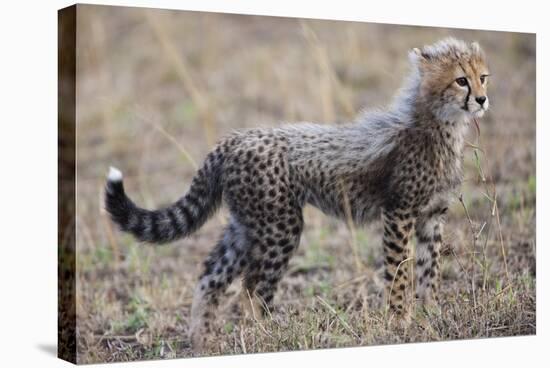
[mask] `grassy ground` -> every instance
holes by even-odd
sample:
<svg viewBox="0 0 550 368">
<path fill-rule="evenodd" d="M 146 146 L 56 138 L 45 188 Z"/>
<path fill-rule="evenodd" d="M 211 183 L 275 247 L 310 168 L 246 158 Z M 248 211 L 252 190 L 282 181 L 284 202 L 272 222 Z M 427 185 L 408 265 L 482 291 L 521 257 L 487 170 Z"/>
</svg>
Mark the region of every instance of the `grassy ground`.
<svg viewBox="0 0 550 368">
<path fill-rule="evenodd" d="M 351 118 L 364 106 L 383 106 L 392 96 L 407 71 L 406 51 L 449 35 L 480 42 L 489 55 L 491 74 L 490 96 L 492 108 L 482 121 L 479 141 L 474 131 L 468 140 L 481 148 L 465 151 L 466 179 L 462 189 L 462 203 L 457 199 L 447 222 L 442 270 L 442 308 L 426 318 L 415 316 L 409 330 L 388 330 L 381 305 L 382 265 L 379 223 L 352 230 L 312 208 L 305 210 L 306 227 L 299 250 L 276 295 L 277 310 L 262 324 L 242 317 L 238 304 L 238 283 L 232 286 L 218 316 L 211 354 L 227 354 L 535 334 L 535 214 L 536 192 L 535 161 L 535 39 L 533 35 L 306 20 L 79 6 L 77 125 L 78 182 L 77 271 L 78 361 L 82 363 L 193 356 L 186 336 L 192 292 L 204 259 L 216 240 L 227 215 L 224 209 L 193 236 L 159 248 L 142 245 L 111 228 L 101 207 L 103 180 L 110 164 L 124 170 L 128 192 L 141 205 L 152 208 L 174 201 L 184 193 L 194 173 L 194 165 L 202 160 L 215 140 L 235 128 L 278 125 L 283 122 L 305 120 L 338 124 Z"/>
</svg>

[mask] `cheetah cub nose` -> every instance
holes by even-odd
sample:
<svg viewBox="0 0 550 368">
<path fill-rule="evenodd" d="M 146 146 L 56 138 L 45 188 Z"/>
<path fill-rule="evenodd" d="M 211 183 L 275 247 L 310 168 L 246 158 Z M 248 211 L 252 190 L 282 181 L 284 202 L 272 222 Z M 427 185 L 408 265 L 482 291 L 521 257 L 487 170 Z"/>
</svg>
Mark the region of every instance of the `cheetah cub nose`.
<svg viewBox="0 0 550 368">
<path fill-rule="evenodd" d="M 486 96 L 480 96 L 475 98 L 476 102 L 478 102 L 479 105 L 483 106 L 483 104 L 484 104 L 486 100 Z"/>
</svg>

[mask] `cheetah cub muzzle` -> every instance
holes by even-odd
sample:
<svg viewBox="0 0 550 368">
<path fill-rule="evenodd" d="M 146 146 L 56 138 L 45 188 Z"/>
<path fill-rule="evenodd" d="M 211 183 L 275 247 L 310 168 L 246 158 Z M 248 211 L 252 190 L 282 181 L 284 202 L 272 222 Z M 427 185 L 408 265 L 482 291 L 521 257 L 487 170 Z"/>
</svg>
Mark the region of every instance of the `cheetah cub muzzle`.
<svg viewBox="0 0 550 368">
<path fill-rule="evenodd" d="M 411 71 L 402 88 L 385 111 L 363 113 L 352 123 L 336 126 L 305 123 L 272 128 L 237 131 L 221 140 L 207 156 L 184 196 L 166 208 L 149 210 L 138 207 L 125 193 L 121 172 L 111 167 L 106 186 L 105 207 L 121 231 L 129 232 L 139 241 L 150 243 L 166 243 L 187 236 L 197 230 L 224 202 L 230 212 L 229 222 L 218 242 L 206 260 L 193 299 L 190 330 L 191 341 L 198 350 L 203 346 L 220 298 L 230 283 L 242 278 L 243 291 L 255 306 L 255 313 L 267 313 L 272 307 L 274 292 L 287 267 L 289 259 L 297 249 L 304 224 L 302 210 L 307 203 L 329 215 L 361 224 L 381 218 L 383 224 L 384 274 L 389 319 L 407 321 L 412 305 L 438 305 L 439 261 L 444 219 L 452 193 L 461 184 L 464 136 L 470 121 L 483 115 L 490 105 L 486 92 L 489 73 L 484 54 L 479 45 L 449 38 L 409 53 Z M 413 234 L 416 238 L 415 252 L 410 252 Z M 415 278 L 411 280 L 410 266 L 415 263 Z"/>
</svg>

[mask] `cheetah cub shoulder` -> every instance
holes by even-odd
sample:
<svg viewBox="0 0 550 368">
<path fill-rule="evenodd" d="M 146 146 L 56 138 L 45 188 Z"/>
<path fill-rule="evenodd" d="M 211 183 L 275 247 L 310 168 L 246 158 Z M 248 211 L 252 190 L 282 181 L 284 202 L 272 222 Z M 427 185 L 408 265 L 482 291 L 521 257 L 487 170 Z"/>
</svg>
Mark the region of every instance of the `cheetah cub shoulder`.
<svg viewBox="0 0 550 368">
<path fill-rule="evenodd" d="M 165 243 L 187 236 L 197 230 L 224 202 L 230 211 L 230 220 L 219 241 L 208 257 L 196 288 L 192 306 L 190 334 L 195 347 L 202 345 L 220 296 L 232 281 L 242 277 L 243 290 L 254 302 L 259 313 L 270 311 L 277 285 L 298 245 L 304 224 L 302 210 L 306 204 L 316 206 L 326 214 L 362 224 L 381 217 L 383 224 L 383 242 L 385 261 L 386 296 L 391 318 L 406 320 L 414 297 L 421 304 L 438 303 L 439 255 L 442 240 L 443 222 L 452 191 L 460 185 L 462 178 L 462 154 L 466 129 L 471 119 L 481 117 L 489 107 L 487 92 L 488 70 L 484 54 L 479 45 L 449 38 L 409 52 L 411 72 L 389 108 L 382 112 L 364 113 L 353 123 L 336 126 L 297 124 L 274 128 L 238 131 L 221 140 L 207 156 L 184 196 L 166 208 L 155 210 L 140 209 L 124 192 L 122 173 L 114 168 L 109 172 L 106 188 L 105 207 L 121 230 L 133 234 L 137 240 L 150 243 Z M 414 234 L 417 240 L 415 254 L 415 281 L 409 280 L 410 239 Z"/>
</svg>

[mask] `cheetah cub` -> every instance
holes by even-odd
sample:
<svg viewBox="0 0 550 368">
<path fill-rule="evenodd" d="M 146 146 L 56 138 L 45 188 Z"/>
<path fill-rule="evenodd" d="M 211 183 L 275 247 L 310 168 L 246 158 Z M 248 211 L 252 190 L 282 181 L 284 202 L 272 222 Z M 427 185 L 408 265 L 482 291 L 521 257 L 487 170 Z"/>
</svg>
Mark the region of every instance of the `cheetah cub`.
<svg viewBox="0 0 550 368">
<path fill-rule="evenodd" d="M 451 193 L 461 184 L 464 137 L 470 120 L 483 116 L 489 105 L 486 90 L 489 73 L 483 52 L 478 44 L 449 38 L 409 52 L 411 73 L 387 110 L 361 114 L 354 123 L 336 126 L 309 124 L 284 125 L 276 128 L 238 131 L 221 140 L 207 156 L 185 195 L 170 206 L 155 211 L 138 207 L 125 193 L 121 172 L 111 167 L 106 186 L 105 207 L 121 231 L 130 232 L 139 242 L 166 243 L 189 235 L 201 227 L 224 201 L 230 212 L 229 222 L 219 241 L 206 260 L 193 299 L 190 330 L 191 340 L 196 347 L 202 346 L 219 299 L 232 281 L 242 277 L 243 292 L 254 302 L 256 311 L 266 313 L 272 306 L 274 292 L 287 267 L 289 259 L 297 249 L 304 225 L 302 210 L 306 204 L 316 206 L 326 214 L 361 224 L 381 217 L 384 231 L 383 240 L 387 305 L 392 319 L 407 322 L 413 299 L 410 285 L 415 284 L 414 299 L 422 305 L 438 303 L 439 259 L 444 219 Z M 409 280 L 412 235 L 416 235 L 415 263 L 416 281 Z"/>
</svg>

